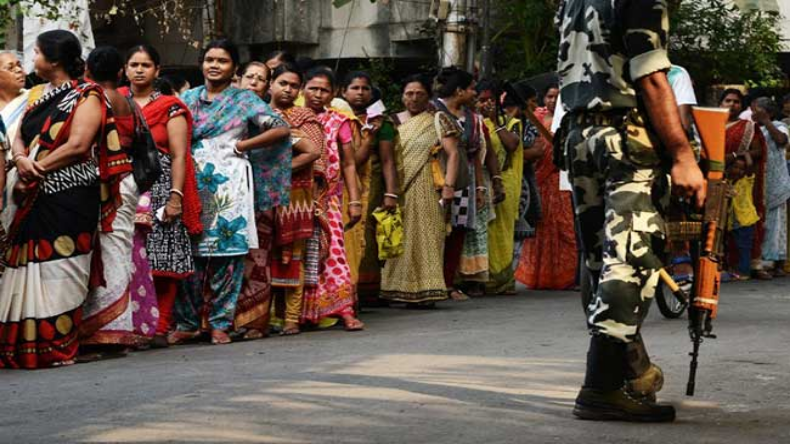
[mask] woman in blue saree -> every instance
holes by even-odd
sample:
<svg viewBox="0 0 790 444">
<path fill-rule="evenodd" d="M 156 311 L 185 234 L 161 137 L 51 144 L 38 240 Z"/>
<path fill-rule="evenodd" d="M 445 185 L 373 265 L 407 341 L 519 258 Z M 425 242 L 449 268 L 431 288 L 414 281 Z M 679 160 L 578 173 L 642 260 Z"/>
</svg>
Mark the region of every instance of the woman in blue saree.
<svg viewBox="0 0 790 444">
<path fill-rule="evenodd" d="M 196 337 L 203 331 L 210 331 L 212 344 L 225 344 L 231 341 L 227 333 L 233 326 L 236 305 L 243 281 L 244 259 L 250 248 L 258 245 L 255 223 L 255 206 L 253 192 L 253 171 L 247 156 L 250 150 L 264 149 L 289 137 L 289 128 L 262 100 L 251 91 L 239 89 L 230 85 L 239 64 L 239 54 L 235 45 L 227 40 L 217 40 L 210 43 L 203 52 L 202 63 L 205 85 L 188 91 L 181 97 L 193 115 L 192 155 L 195 162 L 198 191 L 202 204 L 201 218 L 204 228 L 203 234 L 193 242 L 196 271 L 186 282 L 184 296 L 176 304 L 177 331 L 170 335 L 172 344 Z M 251 128 L 257 128 L 258 134 L 251 138 Z"/>
</svg>

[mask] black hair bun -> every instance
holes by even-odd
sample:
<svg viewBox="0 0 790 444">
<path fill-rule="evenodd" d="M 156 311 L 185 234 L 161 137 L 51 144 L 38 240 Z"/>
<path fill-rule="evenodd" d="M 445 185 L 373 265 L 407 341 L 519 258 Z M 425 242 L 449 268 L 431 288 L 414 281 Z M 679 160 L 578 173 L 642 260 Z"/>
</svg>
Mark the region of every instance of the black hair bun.
<svg viewBox="0 0 790 444">
<path fill-rule="evenodd" d="M 70 77 L 74 78 L 78 78 L 83 76 L 85 72 L 85 62 L 80 55 L 73 59 L 71 63 L 64 67 Z"/>
</svg>

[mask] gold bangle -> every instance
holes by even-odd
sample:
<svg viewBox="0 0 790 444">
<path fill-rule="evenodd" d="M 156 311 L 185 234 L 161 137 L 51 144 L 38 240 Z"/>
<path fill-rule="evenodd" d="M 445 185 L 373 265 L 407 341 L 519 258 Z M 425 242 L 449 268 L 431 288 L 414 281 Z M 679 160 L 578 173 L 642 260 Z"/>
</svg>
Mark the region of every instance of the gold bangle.
<svg viewBox="0 0 790 444">
<path fill-rule="evenodd" d="M 362 203 L 359 201 L 352 201 L 347 205 L 352 206 L 362 206 Z"/>
</svg>

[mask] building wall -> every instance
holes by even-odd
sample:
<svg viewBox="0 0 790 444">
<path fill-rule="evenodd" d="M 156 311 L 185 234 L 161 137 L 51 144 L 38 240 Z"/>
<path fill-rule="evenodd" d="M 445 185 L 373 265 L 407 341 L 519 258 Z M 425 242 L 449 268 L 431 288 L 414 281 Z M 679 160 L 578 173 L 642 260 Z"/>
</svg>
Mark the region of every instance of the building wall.
<svg viewBox="0 0 790 444">
<path fill-rule="evenodd" d="M 734 3 L 738 5 L 741 9 L 760 9 L 766 11 L 772 11 L 780 13 L 781 17 L 780 26 L 780 31 L 783 36 L 785 43 L 785 51 L 790 52 L 790 0 L 734 0 Z"/>
<path fill-rule="evenodd" d="M 394 0 L 380 0 L 375 3 L 365 0 L 358 0 L 336 9 L 330 0 L 226 0 L 223 4 L 223 29 L 226 35 L 241 44 L 249 47 L 252 55 L 278 48 L 284 48 L 298 55 L 321 59 L 404 58 L 433 59 L 435 55 L 433 35 L 421 33 L 419 29 L 428 19 L 430 2 L 405 2 Z"/>
</svg>

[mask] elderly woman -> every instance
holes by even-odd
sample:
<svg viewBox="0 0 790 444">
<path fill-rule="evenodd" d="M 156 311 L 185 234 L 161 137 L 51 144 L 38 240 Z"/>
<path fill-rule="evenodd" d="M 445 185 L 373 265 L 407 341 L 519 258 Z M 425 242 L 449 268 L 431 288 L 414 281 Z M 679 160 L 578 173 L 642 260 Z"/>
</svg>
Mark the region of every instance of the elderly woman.
<svg viewBox="0 0 790 444">
<path fill-rule="evenodd" d="M 785 157 L 785 150 L 790 134 L 786 125 L 779 120 L 779 109 L 774 101 L 766 97 L 762 97 L 755 100 L 752 105 L 752 119 L 759 124 L 767 145 L 766 180 L 766 204 L 765 235 L 762 245 L 762 259 L 773 266 L 773 276 L 784 276 L 784 263 L 787 257 L 787 202 L 790 197 L 790 178 Z"/>
<path fill-rule="evenodd" d="M 98 84 L 78 80 L 84 73 L 81 44 L 70 31 L 54 30 L 38 35 L 34 63 L 37 74 L 49 83 L 42 88 L 43 93 L 26 111 L 14 143 L 12 159 L 20 176 L 14 188 L 15 201 L 19 204 L 8 233 L 8 246 L 3 256 L 7 268 L 0 282 L 0 366 L 29 369 L 72 364 L 78 349 L 78 332 L 82 317 L 82 307 L 88 293 L 90 281 L 99 282 L 104 276 L 94 274 L 102 269 L 93 256 L 96 227 L 105 232 L 111 231 L 120 197 L 120 178 L 131 170 L 131 163 L 121 147 L 102 88 Z"/>
<path fill-rule="evenodd" d="M 25 83 L 25 74 L 20 61 L 14 53 L 10 52 L 0 52 L 0 115 L 6 128 L 7 139 L 11 141 L 15 140 L 16 134 L 23 117 L 27 104 L 28 92 L 24 89 Z M 10 152 L 8 152 L 6 160 L 10 160 Z"/>
</svg>

